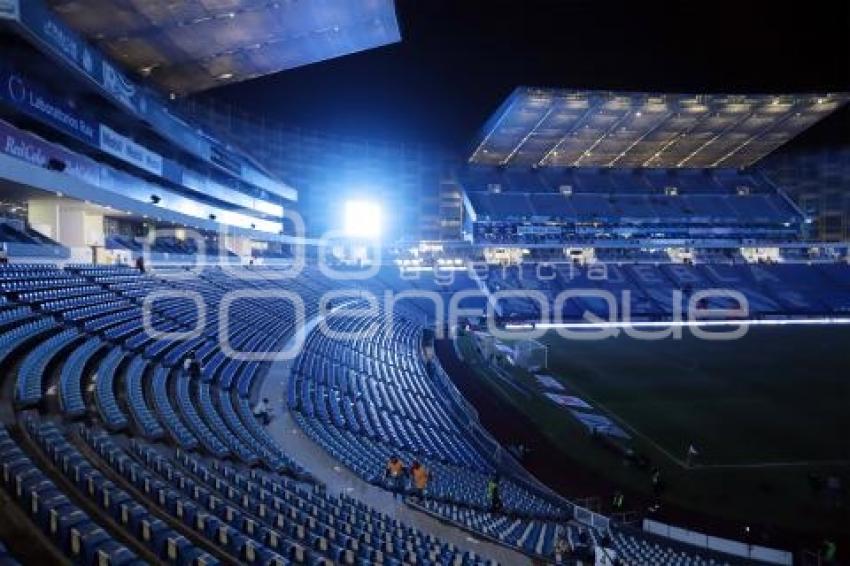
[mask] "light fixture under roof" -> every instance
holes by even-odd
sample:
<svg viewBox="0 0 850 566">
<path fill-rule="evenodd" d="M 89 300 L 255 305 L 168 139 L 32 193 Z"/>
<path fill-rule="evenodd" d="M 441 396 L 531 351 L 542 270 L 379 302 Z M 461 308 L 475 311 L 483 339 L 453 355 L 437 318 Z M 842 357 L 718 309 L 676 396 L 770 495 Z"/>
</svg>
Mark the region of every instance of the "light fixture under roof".
<svg viewBox="0 0 850 566">
<path fill-rule="evenodd" d="M 850 94 L 682 94 L 626 93 L 521 87 L 515 90 L 488 121 L 468 161 L 475 164 L 505 166 L 542 167 L 566 167 L 739 168 L 751 165 L 850 100 Z M 576 111 L 574 104 L 579 99 L 585 102 L 587 109 Z"/>
</svg>

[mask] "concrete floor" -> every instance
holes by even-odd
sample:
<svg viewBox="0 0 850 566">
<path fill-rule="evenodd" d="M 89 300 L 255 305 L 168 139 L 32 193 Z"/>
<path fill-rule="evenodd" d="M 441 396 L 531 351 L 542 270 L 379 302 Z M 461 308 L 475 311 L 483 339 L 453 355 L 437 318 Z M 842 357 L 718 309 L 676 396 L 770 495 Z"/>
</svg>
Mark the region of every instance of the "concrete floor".
<svg viewBox="0 0 850 566">
<path fill-rule="evenodd" d="M 275 417 L 267 428 L 272 437 L 303 467 L 324 484 L 330 493 L 344 493 L 406 524 L 439 537 L 441 541 L 451 543 L 466 551 L 471 551 L 482 557 L 496 561 L 504 565 L 517 565 L 532 564 L 532 560 L 528 557 L 503 546 L 477 538 L 467 531 L 443 522 L 427 514 L 414 510 L 387 492 L 364 481 L 329 455 L 324 449 L 304 434 L 295 422 L 287 407 L 286 392 L 291 365 L 291 361 L 278 361 L 273 364 L 260 385 L 257 397 L 269 399 L 275 411 Z M 318 322 L 318 318 L 310 321 L 302 332 L 310 332 Z M 284 350 L 290 348 L 294 340 L 298 339 L 296 335 L 284 346 Z"/>
</svg>

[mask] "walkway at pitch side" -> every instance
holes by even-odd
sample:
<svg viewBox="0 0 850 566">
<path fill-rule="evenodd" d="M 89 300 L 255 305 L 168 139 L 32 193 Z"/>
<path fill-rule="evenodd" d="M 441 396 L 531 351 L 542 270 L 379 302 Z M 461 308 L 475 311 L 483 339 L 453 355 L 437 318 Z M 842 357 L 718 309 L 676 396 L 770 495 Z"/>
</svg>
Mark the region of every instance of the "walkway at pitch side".
<svg viewBox="0 0 850 566">
<path fill-rule="evenodd" d="M 503 546 L 480 539 L 461 529 L 438 520 L 430 515 L 414 510 L 387 492 L 363 480 L 333 458 L 320 446 L 304 434 L 294 420 L 287 406 L 287 388 L 291 365 L 291 360 L 273 362 L 260 387 L 256 399 L 268 398 L 275 409 L 275 417 L 267 428 L 272 437 L 303 467 L 326 486 L 330 493 L 344 493 L 408 525 L 436 536 L 443 542 L 451 543 L 464 551 L 471 551 L 485 558 L 512 565 L 532 564 L 532 560 L 528 557 Z M 317 317 L 309 321 L 302 329 L 286 342 L 281 351 L 288 351 L 319 324 L 321 317 Z"/>
</svg>

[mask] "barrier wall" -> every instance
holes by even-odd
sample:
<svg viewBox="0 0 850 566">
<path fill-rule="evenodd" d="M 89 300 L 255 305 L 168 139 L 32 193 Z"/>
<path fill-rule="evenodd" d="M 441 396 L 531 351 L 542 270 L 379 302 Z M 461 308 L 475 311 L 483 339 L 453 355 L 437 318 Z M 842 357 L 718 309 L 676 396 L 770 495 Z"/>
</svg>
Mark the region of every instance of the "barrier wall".
<svg viewBox="0 0 850 566">
<path fill-rule="evenodd" d="M 155 152 L 114 130 L 101 122 L 90 113 L 68 103 L 66 99 L 52 94 L 41 84 L 20 71 L 0 67 L 0 101 L 15 111 L 24 114 L 93 148 L 104 152 L 134 167 L 194 192 L 249 210 L 280 217 L 284 214 L 281 205 L 261 199 L 222 183 L 204 173 L 185 168 L 179 163 Z"/>
<path fill-rule="evenodd" d="M 158 195 L 160 208 L 205 220 L 212 214 L 219 223 L 246 229 L 253 229 L 278 235 L 282 227 L 281 223 L 257 218 L 225 209 L 204 204 L 196 200 L 165 189 L 77 154 L 63 147 L 49 142 L 33 134 L 22 131 L 0 119 L 0 154 L 5 154 L 36 166 L 63 172 L 91 185 L 134 200 L 139 203 L 149 204 L 151 195 Z M 108 205 L 112 205 L 101 196 L 92 200 Z"/>
<path fill-rule="evenodd" d="M 679 542 L 717 552 L 769 563 L 789 566 L 793 565 L 793 553 L 777 549 L 744 543 L 718 537 L 711 536 L 647 519 L 643 519 L 643 531 Z"/>
</svg>

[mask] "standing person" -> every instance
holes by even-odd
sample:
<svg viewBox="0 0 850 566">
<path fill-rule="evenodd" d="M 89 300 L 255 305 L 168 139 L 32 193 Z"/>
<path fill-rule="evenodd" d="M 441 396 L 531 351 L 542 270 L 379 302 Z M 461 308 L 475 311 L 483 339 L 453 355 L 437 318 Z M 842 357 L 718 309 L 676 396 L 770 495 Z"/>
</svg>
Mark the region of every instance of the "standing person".
<svg viewBox="0 0 850 566">
<path fill-rule="evenodd" d="M 263 398 L 263 402 L 265 409 L 265 419 L 264 424 L 267 425 L 273 420 L 274 414 L 274 410 L 270 403 L 269 398 Z"/>
<path fill-rule="evenodd" d="M 837 553 L 837 546 L 835 542 L 829 539 L 825 539 L 823 543 L 823 553 L 824 563 L 828 565 L 835 564 L 836 557 Z"/>
<path fill-rule="evenodd" d="M 202 369 L 200 361 L 197 356 L 197 351 L 193 349 L 189 356 L 189 362 L 188 371 L 190 378 L 200 380 L 202 375 Z"/>
<path fill-rule="evenodd" d="M 663 486 L 661 472 L 656 466 L 652 471 L 651 477 L 652 489 L 655 496 L 657 496 L 661 493 Z"/>
<path fill-rule="evenodd" d="M 617 491 L 614 495 L 612 501 L 612 507 L 616 513 L 622 512 L 624 503 L 624 496 L 621 491 Z"/>
<path fill-rule="evenodd" d="M 421 499 L 424 498 L 424 494 L 430 478 L 429 470 L 422 464 L 417 461 L 414 461 L 411 466 L 411 479 L 414 489 L 415 495 Z"/>
<path fill-rule="evenodd" d="M 387 463 L 385 471 L 385 477 L 388 481 L 389 489 L 393 491 L 394 497 L 400 497 L 404 488 L 404 464 L 397 455 L 393 455 Z"/>
<path fill-rule="evenodd" d="M 559 533 L 556 541 L 554 547 L 555 557 L 556 563 L 561 563 L 572 553 L 569 542 L 565 537 L 563 533 Z"/>
<path fill-rule="evenodd" d="M 688 448 L 686 456 L 686 467 L 690 468 L 693 466 L 694 460 L 699 454 L 698 450 L 694 446 L 691 442 Z"/>
<path fill-rule="evenodd" d="M 263 398 L 254 408 L 253 413 L 256 418 L 261 421 L 263 425 L 268 425 L 272 418 L 273 414 L 271 406 L 268 398 Z"/>
<path fill-rule="evenodd" d="M 142 255 L 140 255 L 136 258 L 135 263 L 136 267 L 139 271 L 141 273 L 145 273 L 145 266 L 144 259 Z"/>
<path fill-rule="evenodd" d="M 4 241 L 3 243 L 0 243 L 0 264 L 4 265 L 9 263 L 7 245 Z"/>
<path fill-rule="evenodd" d="M 489 479 L 487 486 L 487 497 L 491 513 L 492 512 L 497 512 L 501 511 L 502 507 L 499 478 L 494 475 Z"/>
</svg>

